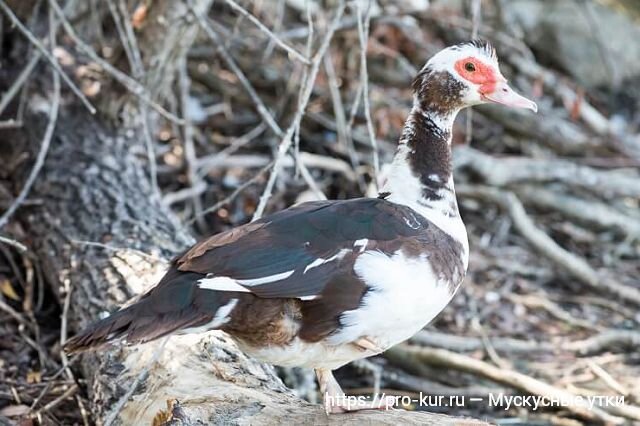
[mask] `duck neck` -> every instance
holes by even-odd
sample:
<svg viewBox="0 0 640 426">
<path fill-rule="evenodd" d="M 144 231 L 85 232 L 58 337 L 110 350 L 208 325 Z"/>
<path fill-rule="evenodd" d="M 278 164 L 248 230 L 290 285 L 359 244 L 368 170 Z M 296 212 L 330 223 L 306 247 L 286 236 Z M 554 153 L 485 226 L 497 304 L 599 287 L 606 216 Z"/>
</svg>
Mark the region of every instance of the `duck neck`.
<svg viewBox="0 0 640 426">
<path fill-rule="evenodd" d="M 424 103 L 415 102 L 405 124 L 399 143 L 383 192 L 389 193 L 387 199 L 393 202 L 409 206 L 455 238 L 466 242 L 466 232 L 460 218 L 455 193 L 452 172 L 451 136 L 453 123 L 459 110 L 455 109 L 448 111 L 430 107 Z"/>
</svg>

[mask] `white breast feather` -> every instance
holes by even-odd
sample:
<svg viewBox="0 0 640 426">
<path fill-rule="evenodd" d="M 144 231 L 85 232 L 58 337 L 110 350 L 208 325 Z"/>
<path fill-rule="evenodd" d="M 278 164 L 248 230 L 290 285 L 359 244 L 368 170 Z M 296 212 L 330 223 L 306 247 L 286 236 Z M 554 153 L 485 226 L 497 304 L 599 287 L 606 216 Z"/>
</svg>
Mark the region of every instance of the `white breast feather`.
<svg viewBox="0 0 640 426">
<path fill-rule="evenodd" d="M 367 251 L 361 255 L 355 263 L 354 270 L 358 275 L 371 289 L 366 294 L 359 308 L 344 313 L 341 318 L 341 330 L 329 338 L 330 344 L 341 344 L 353 341 L 365 336 L 370 338 L 385 349 L 410 337 L 426 325 L 448 304 L 452 297 L 449 287 L 451 283 L 447 282 L 445 278 L 436 276 L 425 254 L 418 258 L 409 258 L 400 252 L 390 256 L 378 251 Z"/>
</svg>

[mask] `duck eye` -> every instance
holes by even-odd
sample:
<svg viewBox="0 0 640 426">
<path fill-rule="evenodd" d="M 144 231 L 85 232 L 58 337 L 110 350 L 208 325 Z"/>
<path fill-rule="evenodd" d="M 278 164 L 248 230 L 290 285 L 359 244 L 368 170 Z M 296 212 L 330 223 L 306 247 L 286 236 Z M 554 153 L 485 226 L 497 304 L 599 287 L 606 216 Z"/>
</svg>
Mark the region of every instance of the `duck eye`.
<svg viewBox="0 0 640 426">
<path fill-rule="evenodd" d="M 465 70 L 469 72 L 473 72 L 477 70 L 476 69 L 475 65 L 471 62 L 467 62 L 466 64 L 465 62 Z"/>
</svg>

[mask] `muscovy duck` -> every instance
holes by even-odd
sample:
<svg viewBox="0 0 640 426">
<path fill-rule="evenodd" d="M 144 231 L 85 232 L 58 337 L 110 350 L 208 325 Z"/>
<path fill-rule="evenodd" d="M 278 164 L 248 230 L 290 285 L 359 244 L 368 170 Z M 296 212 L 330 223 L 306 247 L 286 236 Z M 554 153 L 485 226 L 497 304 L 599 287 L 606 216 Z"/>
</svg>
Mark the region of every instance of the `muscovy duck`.
<svg viewBox="0 0 640 426">
<path fill-rule="evenodd" d="M 202 332 L 215 329 L 226 331 L 248 355 L 275 365 L 309 367 L 315 369 L 328 413 L 386 406 L 389 400 L 348 405 L 331 371 L 349 362 L 378 354 L 418 332 L 447 306 L 466 274 L 469 250 L 467 236 L 458 208 L 452 175 L 451 142 L 453 121 L 461 108 L 489 102 L 538 111 L 535 103 L 515 93 L 501 74 L 494 48 L 488 42 L 475 40 L 445 48 L 430 59 L 413 81 L 414 101 L 380 197 L 303 203 L 203 240 L 175 259 L 159 283 L 134 303 L 93 324 L 68 341 L 64 347 L 71 353 L 113 344 L 137 344 L 175 333 Z"/>
</svg>

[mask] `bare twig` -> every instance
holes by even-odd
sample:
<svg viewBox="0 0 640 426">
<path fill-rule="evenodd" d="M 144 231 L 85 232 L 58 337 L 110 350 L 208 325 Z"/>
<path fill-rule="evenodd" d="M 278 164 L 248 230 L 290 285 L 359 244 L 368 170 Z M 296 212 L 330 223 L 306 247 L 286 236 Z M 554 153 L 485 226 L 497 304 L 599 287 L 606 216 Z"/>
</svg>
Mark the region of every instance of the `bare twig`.
<svg viewBox="0 0 640 426">
<path fill-rule="evenodd" d="M 118 0 L 118 9 L 122 18 L 122 25 L 124 29 L 123 43 L 128 44 L 131 57 L 130 60 L 134 74 L 138 78 L 142 78 L 145 72 L 142 57 L 134 30 L 130 19 L 127 19 L 129 16 L 125 0 Z"/>
<path fill-rule="evenodd" d="M 271 161 L 268 165 L 264 167 L 250 179 L 241 185 L 228 196 L 214 205 L 210 207 L 203 210 L 199 215 L 205 215 L 216 211 L 233 200 L 248 187 L 253 184 L 265 173 L 273 167 L 275 161 Z M 198 217 L 195 217 L 186 223 L 189 225 L 193 223 Z"/>
<path fill-rule="evenodd" d="M 134 74 L 138 77 L 136 68 L 138 63 L 133 53 L 131 45 L 128 39 L 128 35 L 124 27 L 123 20 L 121 17 L 114 0 L 107 0 L 107 4 L 113 20 L 115 24 L 117 32 L 120 38 L 121 44 L 124 50 L 132 70 Z M 128 21 L 125 14 L 125 18 L 124 21 Z"/>
<path fill-rule="evenodd" d="M 275 134 L 281 137 L 283 135 L 282 131 L 271 115 L 264 103 L 242 71 L 236 63 L 225 47 L 224 44 L 219 36 L 207 21 L 205 16 L 198 13 L 192 6 L 193 0 L 189 0 L 189 4 L 192 12 L 201 28 L 214 44 L 216 50 L 227 66 L 237 77 L 240 83 L 256 106 L 256 110 Z"/>
<path fill-rule="evenodd" d="M 586 339 L 573 341 L 565 340 L 558 342 L 551 342 L 526 340 L 503 337 L 489 337 L 494 348 L 501 352 L 511 353 L 554 352 L 563 351 L 572 352 L 582 356 L 607 351 L 620 350 L 624 352 L 640 347 L 640 332 L 628 330 L 607 330 Z M 411 343 L 447 349 L 457 352 L 471 352 L 483 349 L 484 343 L 482 338 L 466 336 L 461 336 L 428 330 L 422 330 L 411 338 Z"/>
<path fill-rule="evenodd" d="M 245 134 L 233 139 L 230 145 L 215 154 L 204 156 L 195 159 L 195 166 L 199 171 L 199 176 L 200 178 L 213 166 L 221 163 L 232 154 L 249 143 L 261 134 L 266 128 L 264 121 L 257 126 Z"/>
<path fill-rule="evenodd" d="M 105 72 L 111 76 L 133 94 L 151 107 L 164 117 L 169 120 L 181 125 L 185 123 L 183 120 L 173 114 L 151 99 L 149 92 L 142 84 L 116 68 L 97 54 L 94 49 L 80 38 L 66 18 L 64 13 L 58 4 L 56 0 L 48 0 L 50 5 L 60 20 L 68 36 L 72 39 L 78 48 L 83 51 L 86 55 L 103 68 Z"/>
<path fill-rule="evenodd" d="M 109 8 L 116 25 L 117 31 L 124 49 L 134 76 L 139 79 L 144 77 L 144 66 L 133 29 L 130 21 L 127 17 L 126 5 L 120 0 L 117 8 L 113 0 L 108 1 Z M 147 154 L 151 187 L 154 196 L 159 197 L 160 193 L 157 181 L 157 164 L 153 138 L 149 121 L 149 112 L 148 105 L 141 99 L 139 99 L 140 119 L 142 126 L 142 135 L 144 139 Z"/>
<path fill-rule="evenodd" d="M 155 146 L 151 132 L 151 128 L 149 122 L 149 114 L 148 105 L 142 103 L 140 106 L 141 113 L 140 119 L 142 123 L 142 133 L 144 138 L 149 167 L 150 182 L 152 190 L 152 194 L 156 197 L 160 198 L 160 191 L 157 180 L 157 163 L 156 159 Z"/>
<path fill-rule="evenodd" d="M 365 118 L 370 142 L 373 154 L 374 179 L 373 180 L 374 187 L 377 192 L 378 184 L 378 179 L 380 175 L 379 155 L 377 142 L 371 114 L 369 95 L 369 89 L 367 63 L 367 48 L 369 33 L 369 29 L 371 9 L 371 1 L 368 0 L 367 8 L 363 17 L 360 2 L 356 2 L 356 12 L 358 20 L 358 33 L 360 44 L 360 70 Z"/>
<path fill-rule="evenodd" d="M 302 165 L 306 168 L 316 168 L 339 173 L 350 181 L 356 181 L 356 174 L 347 162 L 336 158 L 314 154 L 303 151 L 301 151 L 296 159 L 291 155 L 285 156 L 282 161 L 282 167 L 285 168 Z M 199 158 L 197 162 L 202 174 L 216 168 L 226 168 L 239 167 L 247 169 L 264 167 L 273 161 L 269 156 L 252 154 L 240 155 L 222 156 L 213 155 Z"/>
<path fill-rule="evenodd" d="M 28 321 L 18 312 L 5 302 L 2 295 L 0 293 L 0 309 L 16 320 L 20 324 L 31 330 L 34 330 L 34 325 Z"/>
<path fill-rule="evenodd" d="M 593 200 L 585 200 L 565 193 L 552 191 L 544 188 L 539 185 L 520 185 L 514 189 L 519 197 L 527 204 L 531 204 L 545 209 L 558 211 L 567 217 L 573 218 L 581 222 L 596 226 L 600 228 L 611 228 L 616 229 L 629 236 L 640 239 L 640 221 L 629 215 L 626 215 L 618 211 L 610 205 Z"/>
<path fill-rule="evenodd" d="M 629 395 L 629 390 L 623 386 L 616 380 L 605 370 L 599 365 L 595 361 L 588 361 L 588 365 L 591 370 L 597 376 L 608 386 L 616 392 L 622 395 Z"/>
<path fill-rule="evenodd" d="M 186 161 L 188 183 L 192 188 L 200 185 L 201 181 L 197 173 L 196 165 L 197 161 L 194 142 L 194 130 L 193 125 L 187 116 L 187 112 L 189 97 L 190 82 L 188 74 L 186 58 L 183 58 L 178 70 L 181 106 L 182 114 L 186 121 L 186 124 L 183 129 L 184 143 L 184 157 Z M 201 218 L 202 204 L 199 197 L 195 196 L 192 199 L 196 217 Z M 200 221 L 198 225 L 203 226 L 204 222 Z"/>
<path fill-rule="evenodd" d="M 195 184 L 177 191 L 165 193 L 163 196 L 162 201 L 164 204 L 170 206 L 188 199 L 196 199 L 198 196 L 206 191 L 207 187 L 206 183 L 201 180 Z"/>
<path fill-rule="evenodd" d="M 302 176 L 305 181 L 313 192 L 317 199 L 322 200 L 326 200 L 327 198 L 326 196 L 316 183 L 307 167 L 304 162 L 301 158 L 300 152 L 295 152 L 295 162 L 298 166 L 300 170 Z"/>
<path fill-rule="evenodd" d="M 52 401 L 48 403 L 38 411 L 32 414 L 32 417 L 37 417 L 51 410 L 59 405 L 64 402 L 73 395 L 79 390 L 78 384 L 74 384 L 67 389 L 67 390 Z"/>
<path fill-rule="evenodd" d="M 15 240 L 2 236 L 0 236 L 0 243 L 6 244 L 11 246 L 15 248 L 19 251 L 23 253 L 27 252 L 27 247 L 21 243 Z"/>
<path fill-rule="evenodd" d="M 517 183 L 550 182 L 557 181 L 565 184 L 583 188 L 601 195 L 610 196 L 616 195 L 634 197 L 640 197 L 640 179 L 631 173 L 626 174 L 614 171 L 604 171 L 559 159 L 539 159 L 520 157 L 504 157 L 497 159 L 487 154 L 466 146 L 459 146 L 455 151 L 454 159 L 456 168 L 468 167 L 480 175 L 486 183 L 495 186 L 504 186 Z"/>
<path fill-rule="evenodd" d="M 590 330 L 602 330 L 602 327 L 595 325 L 589 321 L 576 318 L 571 315 L 557 304 L 542 295 L 540 296 L 533 294 L 524 295 L 514 294 L 510 294 L 506 296 L 515 303 L 519 303 L 532 309 L 541 308 L 545 310 L 550 314 L 558 319 L 563 321 L 568 324 Z"/>
<path fill-rule="evenodd" d="M 317 185 L 305 164 L 301 161 L 300 150 L 300 140 L 301 122 L 298 122 L 295 127 L 293 137 L 293 151 L 296 167 L 296 176 L 299 172 L 314 194 L 317 199 L 325 199 L 327 198 Z M 313 39 L 313 20 L 310 2 L 306 0 L 305 5 L 305 11 L 307 20 L 311 30 L 307 39 L 305 50 L 306 57 L 311 57 L 312 53 Z M 307 66 L 302 71 L 302 76 L 300 80 L 302 88 L 303 83 L 308 78 L 309 72 L 309 67 Z M 301 95 L 297 95 L 298 107 L 302 101 Z"/>
<path fill-rule="evenodd" d="M 563 345 L 563 348 L 574 351 L 583 355 L 594 353 L 604 350 L 608 350 L 612 347 L 617 346 L 640 348 L 640 333 L 632 330 L 610 330 L 581 341 L 573 342 Z"/>
<path fill-rule="evenodd" d="M 283 41 L 280 37 L 275 34 L 259 20 L 245 9 L 234 1 L 232 0 L 226 0 L 226 3 L 242 15 L 247 18 L 269 37 L 277 45 L 284 49 L 296 59 L 307 65 L 311 64 L 310 63 L 309 59 Z"/>
<path fill-rule="evenodd" d="M 49 121 L 45 130 L 40 149 L 37 156 L 33 167 L 20 193 L 11 205 L 0 218 L 0 228 L 4 227 L 15 212 L 26 198 L 35 180 L 44 164 L 45 160 L 57 121 L 60 102 L 60 83 L 59 74 L 54 71 L 53 76 L 53 96 L 49 113 Z"/>
<path fill-rule="evenodd" d="M 44 56 L 54 69 L 62 78 L 72 91 L 81 101 L 90 112 L 94 114 L 96 110 L 79 88 L 78 88 L 62 69 L 56 59 L 37 38 L 16 16 L 5 2 L 4 0 L 0 0 L 0 7 L 10 20 L 20 31 Z"/>
<path fill-rule="evenodd" d="M 5 109 L 27 80 L 35 68 L 41 58 L 42 54 L 40 51 L 34 53 L 32 57 L 28 63 L 12 84 L 10 88 L 4 93 L 0 102 L 0 116 L 4 111 Z"/>
<path fill-rule="evenodd" d="M 297 111 L 292 122 L 280 143 L 277 152 L 273 169 L 255 212 L 252 220 L 257 220 L 262 216 L 267 202 L 271 195 L 279 170 L 281 162 L 292 143 L 292 138 L 295 131 L 301 120 L 312 92 L 322 59 L 328 48 L 334 33 L 343 14 L 344 10 L 344 2 L 340 1 L 333 19 L 321 44 L 313 58 L 307 81 L 301 86 L 300 100 Z"/>
<path fill-rule="evenodd" d="M 278 0 L 278 3 L 276 9 L 275 25 L 273 27 L 273 32 L 278 33 L 281 31 L 283 24 L 285 13 L 286 0 Z M 263 56 L 263 60 L 267 60 L 271 55 L 276 44 L 274 40 L 270 39 L 265 49 Z"/>
<path fill-rule="evenodd" d="M 359 156 L 355 149 L 351 132 L 351 128 L 347 124 L 346 116 L 339 88 L 331 54 L 327 54 L 324 59 L 324 67 L 327 75 L 332 103 L 335 117 L 338 140 L 344 147 L 348 154 L 353 170 L 357 170 L 359 163 Z M 366 192 L 366 185 L 361 174 L 357 174 L 357 180 L 362 193 Z M 360 96 L 358 96 L 355 102 L 357 102 Z"/>
</svg>

